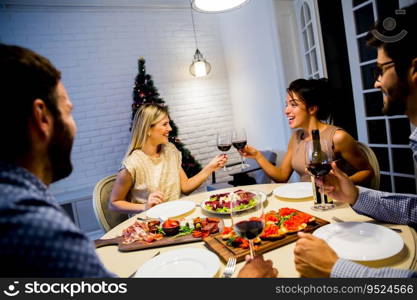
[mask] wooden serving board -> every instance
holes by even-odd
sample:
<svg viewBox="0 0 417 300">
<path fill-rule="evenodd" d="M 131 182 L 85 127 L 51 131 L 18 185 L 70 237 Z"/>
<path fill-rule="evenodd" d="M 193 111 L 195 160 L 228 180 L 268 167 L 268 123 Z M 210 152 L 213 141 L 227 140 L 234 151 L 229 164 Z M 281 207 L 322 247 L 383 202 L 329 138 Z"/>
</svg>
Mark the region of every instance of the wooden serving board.
<svg viewBox="0 0 417 300">
<path fill-rule="evenodd" d="M 192 234 L 188 234 L 188 235 L 176 237 L 174 236 L 166 236 L 159 240 L 155 241 L 151 243 L 147 243 L 142 241 L 138 241 L 128 244 L 122 244 L 123 238 L 120 236 L 110 239 L 98 239 L 94 241 L 96 248 L 112 245 L 118 245 L 119 251 L 124 252 L 140 250 L 158 247 L 170 246 L 172 245 L 199 242 L 203 240 L 201 237 L 197 238 L 193 238 Z M 219 232 L 222 232 L 224 228 L 224 224 L 221 218 L 218 224 Z"/>
<path fill-rule="evenodd" d="M 189 235 L 177 237 L 165 237 L 160 240 L 155 241 L 151 243 L 148 243 L 137 241 L 130 244 L 123 244 L 121 236 L 115 238 L 109 239 L 99 239 L 94 241 L 96 249 L 101 247 L 111 245 L 118 245 L 119 250 L 123 252 L 133 251 L 158 247 L 169 246 L 177 244 L 189 243 L 202 241 L 202 238 L 194 238 L 190 233 Z"/>
<path fill-rule="evenodd" d="M 228 246 L 225 240 L 222 239 L 222 235 L 220 231 L 220 233 L 206 237 L 204 241 L 208 247 L 213 251 L 225 262 L 231 257 L 235 257 L 238 263 L 245 260 L 245 256 L 249 254 L 249 249 L 244 249 L 236 247 Z M 257 253 L 264 253 L 277 248 L 298 240 L 298 236 L 297 233 L 292 233 L 290 234 L 286 234 L 283 238 L 273 241 L 266 241 L 262 240 L 261 244 L 257 245 L 256 250 Z M 330 223 L 328 221 L 315 217 L 316 221 L 310 224 L 302 231 L 307 232 L 312 232 L 318 228 L 325 225 Z"/>
</svg>

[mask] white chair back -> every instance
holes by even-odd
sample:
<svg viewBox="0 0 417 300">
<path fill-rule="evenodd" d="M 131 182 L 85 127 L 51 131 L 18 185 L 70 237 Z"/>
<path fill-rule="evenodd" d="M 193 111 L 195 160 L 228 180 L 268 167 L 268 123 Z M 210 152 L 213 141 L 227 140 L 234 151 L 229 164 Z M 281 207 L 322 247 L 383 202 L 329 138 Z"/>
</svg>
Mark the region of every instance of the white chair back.
<svg viewBox="0 0 417 300">
<path fill-rule="evenodd" d="M 377 190 L 379 189 L 380 185 L 380 169 L 378 161 L 376 156 L 374 152 L 370 147 L 365 144 L 358 142 L 358 144 L 359 148 L 363 151 L 367 158 L 374 172 L 374 176 L 371 181 L 370 188 Z"/>
</svg>

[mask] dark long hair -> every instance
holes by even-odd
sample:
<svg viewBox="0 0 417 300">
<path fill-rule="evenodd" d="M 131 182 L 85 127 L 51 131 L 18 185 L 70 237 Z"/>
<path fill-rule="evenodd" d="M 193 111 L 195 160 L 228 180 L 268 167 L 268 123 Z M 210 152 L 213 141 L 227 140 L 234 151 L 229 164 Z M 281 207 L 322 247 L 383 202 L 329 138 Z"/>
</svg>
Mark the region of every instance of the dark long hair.
<svg viewBox="0 0 417 300">
<path fill-rule="evenodd" d="M 331 122 L 332 118 L 332 112 L 333 112 L 331 100 L 333 92 L 331 87 L 325 77 L 320 79 L 298 79 L 290 83 L 287 91 L 290 95 L 296 93 L 300 99 L 300 100 L 304 102 L 307 108 L 315 106 L 317 107 L 317 115 L 316 115 L 319 120 Z"/>
</svg>

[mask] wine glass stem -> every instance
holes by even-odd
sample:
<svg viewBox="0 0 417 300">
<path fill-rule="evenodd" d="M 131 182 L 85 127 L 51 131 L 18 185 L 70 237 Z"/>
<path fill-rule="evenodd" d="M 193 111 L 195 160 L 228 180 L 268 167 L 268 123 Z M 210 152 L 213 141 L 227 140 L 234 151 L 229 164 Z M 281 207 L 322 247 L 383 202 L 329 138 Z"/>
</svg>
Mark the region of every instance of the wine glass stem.
<svg viewBox="0 0 417 300">
<path fill-rule="evenodd" d="M 240 155 L 241 159 L 241 170 L 245 169 L 244 168 L 244 159 L 242 155 Z"/>
<path fill-rule="evenodd" d="M 251 259 L 253 259 L 255 255 L 254 247 L 252 238 L 251 240 L 249 240 L 250 256 Z"/>
</svg>

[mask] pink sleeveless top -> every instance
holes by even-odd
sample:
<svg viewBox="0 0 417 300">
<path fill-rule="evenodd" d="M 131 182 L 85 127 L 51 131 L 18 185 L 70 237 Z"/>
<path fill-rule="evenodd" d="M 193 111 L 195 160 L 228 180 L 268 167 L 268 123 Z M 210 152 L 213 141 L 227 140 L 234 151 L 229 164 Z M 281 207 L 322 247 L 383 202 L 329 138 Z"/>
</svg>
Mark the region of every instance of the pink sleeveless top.
<svg viewBox="0 0 417 300">
<path fill-rule="evenodd" d="M 291 162 L 293 170 L 295 170 L 300 177 L 300 181 L 311 181 L 310 177 L 311 175 L 305 172 L 306 165 L 305 152 L 306 142 L 304 139 L 304 130 L 298 129 L 295 133 L 295 141 L 293 145 L 292 152 L 292 160 Z M 328 125 L 324 130 L 320 132 L 320 138 L 329 142 L 327 143 L 331 143 L 333 149 L 334 149 L 333 140 L 334 133 L 338 130 L 343 130 L 342 128 L 331 125 Z M 350 176 L 356 172 L 356 170 L 340 157 L 336 156 L 333 160 L 342 159 L 337 164 L 340 169 Z"/>
</svg>

